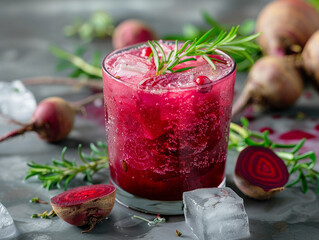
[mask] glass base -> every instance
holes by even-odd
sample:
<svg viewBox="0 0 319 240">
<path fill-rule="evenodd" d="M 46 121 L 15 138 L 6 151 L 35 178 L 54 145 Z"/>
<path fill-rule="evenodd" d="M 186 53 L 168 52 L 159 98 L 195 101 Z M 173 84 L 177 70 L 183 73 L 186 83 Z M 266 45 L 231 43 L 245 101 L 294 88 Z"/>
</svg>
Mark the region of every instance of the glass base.
<svg viewBox="0 0 319 240">
<path fill-rule="evenodd" d="M 182 215 L 183 213 L 183 202 L 182 200 L 178 201 L 167 201 L 151 200 L 139 197 L 135 195 L 129 193 L 122 189 L 118 186 L 111 180 L 110 180 L 117 190 L 116 193 L 116 201 L 122 205 L 126 206 L 126 207 L 134 209 L 141 212 L 153 214 L 172 215 Z M 217 187 L 225 187 L 226 179 L 225 177 L 222 183 Z"/>
</svg>

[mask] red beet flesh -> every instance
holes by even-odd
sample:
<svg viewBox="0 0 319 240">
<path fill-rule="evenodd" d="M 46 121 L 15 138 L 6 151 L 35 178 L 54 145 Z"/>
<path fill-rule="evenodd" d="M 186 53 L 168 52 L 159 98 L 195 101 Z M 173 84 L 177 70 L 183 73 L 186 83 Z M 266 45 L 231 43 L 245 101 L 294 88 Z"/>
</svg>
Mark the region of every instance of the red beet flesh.
<svg viewBox="0 0 319 240">
<path fill-rule="evenodd" d="M 289 175 L 287 168 L 283 160 L 278 157 L 273 151 L 267 148 L 258 146 L 249 146 L 242 151 L 239 155 L 236 163 L 234 179 L 237 186 L 244 194 L 250 197 L 261 200 L 270 198 L 275 194 L 283 190 L 285 185 L 288 181 Z"/>
<path fill-rule="evenodd" d="M 114 205 L 116 189 L 113 185 L 98 184 L 100 185 L 95 185 L 83 186 L 77 187 L 64 192 L 52 198 L 50 202 L 53 209 L 59 217 L 70 224 L 77 226 L 87 226 L 90 228 L 84 232 L 90 231 L 94 228 L 95 224 L 103 220 L 111 211 Z"/>
<path fill-rule="evenodd" d="M 291 130 L 291 131 L 283 133 L 278 137 L 282 140 L 300 140 L 304 138 L 307 139 L 311 139 L 316 138 L 316 136 L 310 133 L 300 130 Z"/>
</svg>

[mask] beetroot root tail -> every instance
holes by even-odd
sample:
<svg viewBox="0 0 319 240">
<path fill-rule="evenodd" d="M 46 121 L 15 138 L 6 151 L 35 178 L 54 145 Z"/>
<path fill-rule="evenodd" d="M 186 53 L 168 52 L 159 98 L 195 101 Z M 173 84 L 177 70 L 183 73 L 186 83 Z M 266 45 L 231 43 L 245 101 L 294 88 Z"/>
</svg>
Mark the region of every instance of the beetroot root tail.
<svg viewBox="0 0 319 240">
<path fill-rule="evenodd" d="M 22 127 L 18 129 L 12 131 L 1 137 L 0 138 L 0 142 L 2 142 L 10 138 L 24 134 L 24 133 L 29 131 L 33 131 L 33 129 L 34 129 L 32 124 L 28 124 L 30 125 L 25 125 Z"/>
<path fill-rule="evenodd" d="M 239 113 L 251 104 L 251 96 L 249 92 L 247 91 L 243 91 L 241 95 L 239 97 L 235 102 L 233 105 L 232 110 L 232 119 L 236 117 Z"/>
</svg>

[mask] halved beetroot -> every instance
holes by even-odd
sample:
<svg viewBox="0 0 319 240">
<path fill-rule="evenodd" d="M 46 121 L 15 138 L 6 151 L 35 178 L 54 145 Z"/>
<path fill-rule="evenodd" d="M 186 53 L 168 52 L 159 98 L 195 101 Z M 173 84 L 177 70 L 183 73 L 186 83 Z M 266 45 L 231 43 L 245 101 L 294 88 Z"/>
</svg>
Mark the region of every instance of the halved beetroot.
<svg viewBox="0 0 319 240">
<path fill-rule="evenodd" d="M 268 199 L 280 191 L 284 190 L 284 187 L 288 180 L 289 174 L 286 166 L 282 159 L 277 156 L 271 149 L 259 146 L 249 146 L 242 151 L 239 155 L 237 161 L 235 169 L 234 180 L 237 187 L 246 195 L 252 198 L 260 200 Z"/>
<path fill-rule="evenodd" d="M 53 209 L 58 216 L 59 217 L 70 224 L 77 226 L 89 226 L 88 230 L 83 231 L 82 233 L 91 231 L 97 223 L 103 220 L 111 211 L 114 205 L 115 200 L 116 188 L 112 185 L 99 184 L 95 185 L 82 186 L 71 189 L 53 197 L 50 201 Z"/>
</svg>

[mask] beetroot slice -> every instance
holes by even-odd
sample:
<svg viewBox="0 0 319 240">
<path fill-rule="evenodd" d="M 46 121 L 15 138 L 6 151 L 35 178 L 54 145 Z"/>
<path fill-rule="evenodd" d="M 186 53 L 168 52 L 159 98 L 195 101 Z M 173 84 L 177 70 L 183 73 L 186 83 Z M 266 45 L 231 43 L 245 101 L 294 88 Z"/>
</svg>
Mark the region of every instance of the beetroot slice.
<svg viewBox="0 0 319 240">
<path fill-rule="evenodd" d="M 71 189 L 60 194 L 52 198 L 50 202 L 55 213 L 62 219 L 70 224 L 77 226 L 89 226 L 89 229 L 82 232 L 87 232 L 92 230 L 94 228 L 95 224 L 103 220 L 111 211 L 114 205 L 115 200 L 116 188 L 112 185 L 98 184 L 100 185 L 94 185 L 82 186 Z"/>
<path fill-rule="evenodd" d="M 51 203 L 57 205 L 61 207 L 68 206 L 73 206 L 78 205 L 91 200 L 105 196 L 115 191 L 115 187 L 112 185 L 97 184 L 99 185 L 91 185 L 76 187 L 67 191 L 64 192 L 56 196 L 51 199 Z"/>
<path fill-rule="evenodd" d="M 248 181 L 251 185 L 256 186 L 261 188 L 266 192 L 274 189 L 284 187 L 288 180 L 289 174 L 286 166 L 282 159 L 277 156 L 273 151 L 267 148 L 258 146 L 249 146 L 242 151 L 239 155 L 237 161 L 235 169 L 235 174 L 243 178 Z"/>
</svg>

